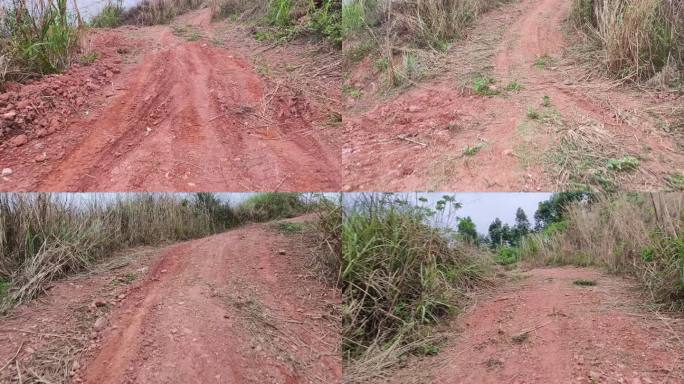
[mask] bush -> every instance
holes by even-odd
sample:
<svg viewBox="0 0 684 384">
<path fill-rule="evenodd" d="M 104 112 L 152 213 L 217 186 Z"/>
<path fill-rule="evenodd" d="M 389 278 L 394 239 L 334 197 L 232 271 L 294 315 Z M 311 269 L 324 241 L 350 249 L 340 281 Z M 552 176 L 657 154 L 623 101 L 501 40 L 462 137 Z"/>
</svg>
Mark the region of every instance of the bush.
<svg viewBox="0 0 684 384">
<path fill-rule="evenodd" d="M 429 225 L 431 212 L 400 202 L 371 198 L 349 211 L 342 223 L 342 287 L 345 305 L 343 316 L 343 355 L 349 361 L 354 360 L 362 364 L 388 349 L 401 345 L 407 345 L 421 338 L 419 330 L 421 326 L 435 323 L 451 312 L 467 292 L 486 281 L 487 277 L 486 257 L 480 257 L 477 248 L 465 245 L 457 246 L 451 243 L 443 230 Z M 350 376 L 367 371 L 363 369 L 356 370 L 352 364 L 347 371 Z"/>
<path fill-rule="evenodd" d="M 624 194 L 616 196 L 599 198 L 590 204 L 574 203 L 567 207 L 563 222 L 548 227 L 541 233 L 533 234 L 524 238 L 520 251 L 522 260 L 532 264 L 571 264 L 584 266 L 593 265 L 604 267 L 611 272 L 635 276 L 655 302 L 673 309 L 684 310 L 684 194 Z"/>
<path fill-rule="evenodd" d="M 495 262 L 500 265 L 508 265 L 516 263 L 519 259 L 519 249 L 513 247 L 505 246 L 498 249 L 494 259 Z"/>
<path fill-rule="evenodd" d="M 270 192 L 268 193 L 259 193 L 254 195 L 238 206 L 235 213 L 240 221 L 262 222 L 277 219 L 293 217 L 305 212 L 306 206 L 298 193 L 280 193 Z"/>
</svg>

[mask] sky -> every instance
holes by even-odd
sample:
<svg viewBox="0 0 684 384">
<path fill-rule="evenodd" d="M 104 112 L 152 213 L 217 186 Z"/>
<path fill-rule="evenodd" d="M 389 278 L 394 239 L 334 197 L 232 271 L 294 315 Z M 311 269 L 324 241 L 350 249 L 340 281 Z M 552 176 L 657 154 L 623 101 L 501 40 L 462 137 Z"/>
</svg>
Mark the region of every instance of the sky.
<svg viewBox="0 0 684 384">
<path fill-rule="evenodd" d="M 508 223 L 512 226 L 515 222 L 515 214 L 518 207 L 523 208 L 531 224 L 534 225 L 534 221 L 533 217 L 539 202 L 546 200 L 551 196 L 551 193 L 449 193 L 441 192 L 427 193 L 417 192 L 415 193 L 406 193 L 398 195 L 407 197 L 408 201 L 416 201 L 416 197 L 424 197 L 428 199 L 427 205 L 434 207 L 435 202 L 445 195 L 454 196 L 456 200 L 462 204 L 462 208 L 455 212 L 456 216 L 461 217 L 470 216 L 475 224 L 479 233 L 486 234 L 489 226 L 494 219 L 498 217 L 504 223 Z M 350 199 L 354 199 L 354 193 L 349 194 L 345 194 L 345 200 Z"/>
</svg>

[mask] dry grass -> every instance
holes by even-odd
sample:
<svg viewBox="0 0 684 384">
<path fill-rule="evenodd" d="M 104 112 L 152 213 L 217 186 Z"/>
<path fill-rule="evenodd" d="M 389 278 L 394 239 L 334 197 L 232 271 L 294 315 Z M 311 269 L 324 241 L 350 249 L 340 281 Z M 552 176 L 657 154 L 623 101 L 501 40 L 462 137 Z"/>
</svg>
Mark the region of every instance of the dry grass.
<svg viewBox="0 0 684 384">
<path fill-rule="evenodd" d="M 524 241 L 521 247 L 521 260 L 535 265 L 556 264 L 596 265 L 604 267 L 613 272 L 635 276 L 656 303 L 660 303 L 672 309 L 684 309 L 684 215 L 684 194 L 653 194 L 626 194 L 610 197 L 601 197 L 589 204 L 585 202 L 571 205 L 564 216 L 565 222 L 562 229 L 530 235 Z"/>
<path fill-rule="evenodd" d="M 0 281 L 9 281 L 10 288 L 0 300 L 0 311 L 30 300 L 42 293 L 50 282 L 73 272 L 88 268 L 96 261 L 109 256 L 114 251 L 132 246 L 157 244 L 203 237 L 248 222 L 259 222 L 301 214 L 308 207 L 296 193 L 274 193 L 256 194 L 234 209 L 209 193 L 200 193 L 193 196 L 185 196 L 169 194 L 140 194 L 90 195 L 89 200 L 71 199 L 69 195 L 53 194 L 0 194 Z"/>
<path fill-rule="evenodd" d="M 121 17 L 122 24 L 147 25 L 165 24 L 169 22 L 175 17 L 187 11 L 199 8 L 205 2 L 202 0 L 144 0 L 134 7 L 125 11 Z"/>
<path fill-rule="evenodd" d="M 618 186 L 627 182 L 639 174 L 645 177 L 649 176 L 640 170 L 638 159 L 635 168 L 619 167 L 622 162 L 637 159 L 637 155 L 630 152 L 618 138 L 614 137 L 599 123 L 589 120 L 585 120 L 573 125 L 562 132 L 557 145 L 545 155 L 550 166 L 550 170 L 554 175 L 560 189 L 583 190 L 616 191 Z"/>
<path fill-rule="evenodd" d="M 576 0 L 570 19 L 596 44 L 602 65 L 608 73 L 622 79 L 642 82 L 650 79 L 661 85 L 672 85 L 676 82 L 684 82 L 684 3 L 666 0 Z"/>
<path fill-rule="evenodd" d="M 432 68 L 438 57 L 448 50 L 452 41 L 461 37 L 468 26 L 481 14 L 499 5 L 503 1 L 497 0 L 409 0 L 389 1 L 385 0 L 373 1 L 354 0 L 343 7 L 343 29 L 346 35 L 345 48 L 347 58 L 355 62 L 371 54 L 377 57 L 376 63 L 382 63 L 381 68 L 386 78 L 387 85 L 391 87 L 412 84 L 423 78 L 426 72 L 423 68 Z"/>
</svg>

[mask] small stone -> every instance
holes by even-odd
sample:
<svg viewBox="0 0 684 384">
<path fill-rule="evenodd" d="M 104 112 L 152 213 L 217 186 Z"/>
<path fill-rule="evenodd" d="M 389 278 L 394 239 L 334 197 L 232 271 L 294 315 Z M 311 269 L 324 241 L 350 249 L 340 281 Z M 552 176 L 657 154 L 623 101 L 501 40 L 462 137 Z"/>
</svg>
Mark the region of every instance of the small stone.
<svg viewBox="0 0 684 384">
<path fill-rule="evenodd" d="M 286 253 L 286 251 L 282 249 L 278 251 L 278 254 L 283 255 L 287 254 Z"/>
<path fill-rule="evenodd" d="M 47 154 L 45 152 L 41 154 L 36 156 L 34 160 L 36 161 L 34 162 L 43 162 L 47 160 L 48 158 Z"/>
<path fill-rule="evenodd" d="M 116 297 L 120 300 L 121 300 L 125 299 L 126 295 L 125 294 L 121 294 Z"/>
<path fill-rule="evenodd" d="M 408 110 L 408 112 L 414 113 L 420 111 L 420 107 L 416 105 L 410 105 L 407 110 Z"/>
<path fill-rule="evenodd" d="M 101 299 L 98 299 L 94 301 L 93 305 L 96 307 L 105 307 L 107 305 L 106 301 L 105 301 Z"/>
<path fill-rule="evenodd" d="M 80 364 L 77 360 L 72 363 L 72 370 L 76 371 L 77 370 L 80 368 Z"/>
<path fill-rule="evenodd" d="M 10 176 L 13 172 L 14 171 L 10 168 L 4 168 L 3 170 L 2 168 L 2 173 L 1 173 L 3 177 Z"/>
<path fill-rule="evenodd" d="M 588 375 L 590 379 L 594 380 L 592 381 L 597 381 L 599 380 L 601 376 L 600 373 L 594 371 L 590 371 Z"/>
<path fill-rule="evenodd" d="M 20 135 L 19 135 L 10 140 L 10 145 L 17 147 L 21 146 L 27 143 L 28 142 L 28 138 L 26 135 L 22 134 Z"/>
<path fill-rule="evenodd" d="M 107 323 L 107 319 L 104 317 L 99 317 L 95 322 L 93 326 L 93 329 L 96 331 L 100 331 L 104 329 L 106 327 Z"/>
<path fill-rule="evenodd" d="M 3 119 L 8 120 L 13 120 L 17 114 L 18 113 L 14 110 L 12 110 L 2 115 Z"/>
<path fill-rule="evenodd" d="M 36 131 L 36 136 L 40 138 L 48 135 L 48 131 L 45 129 L 40 129 Z"/>
</svg>

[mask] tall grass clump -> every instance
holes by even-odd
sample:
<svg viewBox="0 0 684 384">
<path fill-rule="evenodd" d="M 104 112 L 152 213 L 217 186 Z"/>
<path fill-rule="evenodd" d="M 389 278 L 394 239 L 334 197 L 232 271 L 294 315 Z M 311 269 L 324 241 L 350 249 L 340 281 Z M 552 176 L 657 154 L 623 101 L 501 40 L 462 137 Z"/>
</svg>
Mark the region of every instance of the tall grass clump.
<svg viewBox="0 0 684 384">
<path fill-rule="evenodd" d="M 67 0 L 39 0 L 28 2 L 17 0 L 11 0 L 0 5 L 0 84 L 7 80 L 21 80 L 40 75 L 59 72 L 67 68 L 72 60 L 72 55 L 77 44 L 77 31 L 75 25 L 75 21 L 70 18 L 67 12 Z"/>
<path fill-rule="evenodd" d="M 479 257 L 476 249 L 457 245 L 450 241 L 443 230 L 429 224 L 432 212 L 428 209 L 381 197 L 370 195 L 352 209 L 348 209 L 342 224 L 342 270 L 341 279 L 344 298 L 343 329 L 343 353 L 348 365 L 347 375 L 352 382 L 362 382 L 395 362 L 400 355 L 407 352 L 416 352 L 425 346 L 426 326 L 436 323 L 455 310 L 464 295 L 487 280 L 487 258 Z"/>
<path fill-rule="evenodd" d="M 576 0 L 571 15 L 571 20 L 595 42 L 602 53 L 602 63 L 606 70 L 617 77 L 634 81 L 646 81 L 659 74 L 661 82 L 684 81 L 684 3 L 680 1 L 660 0 Z"/>
<path fill-rule="evenodd" d="M 623 194 L 613 197 L 604 197 L 591 203 L 574 203 L 567 207 L 563 221 L 546 228 L 542 232 L 530 235 L 523 240 L 520 251 L 522 260 L 534 264 L 571 264 L 585 266 L 590 265 L 604 267 L 614 273 L 635 276 L 654 301 L 673 309 L 684 310 L 684 194 L 656 194 Z"/>
<path fill-rule="evenodd" d="M 322 277 L 322 279 L 332 286 L 338 286 L 342 283 L 340 282 L 341 268 L 341 235 L 342 217 L 341 194 L 335 197 L 318 194 L 312 194 L 305 202 L 307 212 L 312 213 L 315 217 L 315 230 L 314 232 L 316 236 L 314 250 L 313 264 L 312 268 Z"/>
<path fill-rule="evenodd" d="M 107 3 L 101 11 L 90 21 L 90 25 L 96 28 L 113 28 L 121 25 L 123 21 L 124 11 L 123 5 L 121 0 L 117 0 L 112 2 Z"/>
<path fill-rule="evenodd" d="M 447 42 L 460 37 L 467 26 L 471 24 L 478 15 L 492 8 L 501 1 L 495 0 L 409 0 L 405 1 L 395 1 L 393 7 L 394 29 L 408 35 L 419 45 L 427 46 L 441 50 Z"/>
</svg>

